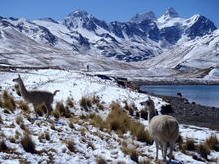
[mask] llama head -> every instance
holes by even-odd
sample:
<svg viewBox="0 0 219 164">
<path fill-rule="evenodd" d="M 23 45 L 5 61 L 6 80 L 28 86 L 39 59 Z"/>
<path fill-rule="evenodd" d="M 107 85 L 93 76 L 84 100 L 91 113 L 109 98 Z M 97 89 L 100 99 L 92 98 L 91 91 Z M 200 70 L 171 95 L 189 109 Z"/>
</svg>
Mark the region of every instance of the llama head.
<svg viewBox="0 0 219 164">
<path fill-rule="evenodd" d="M 22 80 L 19 74 L 18 73 L 18 78 L 13 79 L 12 81 L 18 83 L 18 84 L 22 82 Z"/>
<path fill-rule="evenodd" d="M 148 111 L 154 111 L 155 109 L 154 101 L 149 97 L 148 100 L 145 101 L 140 103 L 140 104 L 145 106 L 145 110 Z"/>
</svg>

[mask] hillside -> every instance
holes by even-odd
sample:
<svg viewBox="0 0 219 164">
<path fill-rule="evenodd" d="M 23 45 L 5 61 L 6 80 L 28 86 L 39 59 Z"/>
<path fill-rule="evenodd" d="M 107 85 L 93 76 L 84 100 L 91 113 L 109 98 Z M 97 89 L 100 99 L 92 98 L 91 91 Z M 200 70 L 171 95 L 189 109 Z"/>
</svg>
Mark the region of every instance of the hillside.
<svg viewBox="0 0 219 164">
<path fill-rule="evenodd" d="M 151 160 L 155 157 L 155 146 L 148 137 L 146 129 L 148 124 L 147 120 L 138 116 L 138 113 L 144 108 L 139 103 L 148 99 L 148 95 L 139 93 L 126 88 L 121 88 L 112 80 L 103 80 L 93 75 L 82 72 L 55 70 L 49 70 L 18 70 L 15 72 L 5 72 L 0 74 L 1 86 L 1 105 L 0 109 L 1 123 L 1 132 L 0 161 L 4 163 L 24 163 L 28 162 L 35 163 L 95 163 L 134 163 L 138 162 L 155 163 Z M 54 112 L 47 121 L 41 109 L 37 112 L 43 116 L 36 116 L 31 105 L 23 102 L 21 97 L 16 94 L 12 80 L 16 77 L 19 72 L 25 84 L 28 89 L 40 89 L 52 91 L 59 89 L 60 91 L 55 97 L 55 101 L 53 104 Z M 199 147 L 194 150 L 186 150 L 189 148 L 176 146 L 174 153 L 175 158 L 173 163 L 216 163 L 219 155 L 215 150 L 211 150 L 207 157 L 205 153 L 199 153 Z M 180 133 L 183 138 L 183 146 L 189 139 L 194 140 L 196 146 L 203 143 L 211 136 L 215 135 L 219 138 L 219 132 L 207 128 L 203 128 L 180 124 Z M 156 107 L 159 111 L 162 105 L 168 104 L 161 99 L 152 97 L 155 102 Z M 4 102 L 12 102 L 11 97 L 15 100 L 16 107 L 9 103 Z M 26 138 L 24 144 L 22 141 L 25 136 L 30 136 L 31 140 Z M 82 103 L 82 97 L 91 103 Z M 5 90 L 12 95 L 8 96 L 3 92 Z M 119 121 L 116 125 L 112 124 L 113 121 Z M 35 147 L 29 143 L 33 140 Z M 30 147 L 24 147 L 25 143 Z M 159 157 L 161 160 L 161 153 Z"/>
</svg>

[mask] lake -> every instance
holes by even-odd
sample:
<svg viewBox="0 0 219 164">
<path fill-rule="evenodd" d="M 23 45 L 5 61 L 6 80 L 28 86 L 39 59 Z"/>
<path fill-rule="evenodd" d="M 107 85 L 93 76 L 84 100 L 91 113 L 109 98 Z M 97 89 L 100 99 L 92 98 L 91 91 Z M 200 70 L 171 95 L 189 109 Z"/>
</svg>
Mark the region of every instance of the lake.
<svg viewBox="0 0 219 164">
<path fill-rule="evenodd" d="M 199 104 L 214 107 L 219 107 L 219 85 L 159 85 L 155 86 L 151 85 L 149 86 L 142 86 L 141 89 L 143 91 L 156 94 L 170 96 L 174 96 L 176 97 L 179 92 L 182 94 L 182 97 L 186 98 L 190 101 L 188 102 L 195 102 Z"/>
</svg>

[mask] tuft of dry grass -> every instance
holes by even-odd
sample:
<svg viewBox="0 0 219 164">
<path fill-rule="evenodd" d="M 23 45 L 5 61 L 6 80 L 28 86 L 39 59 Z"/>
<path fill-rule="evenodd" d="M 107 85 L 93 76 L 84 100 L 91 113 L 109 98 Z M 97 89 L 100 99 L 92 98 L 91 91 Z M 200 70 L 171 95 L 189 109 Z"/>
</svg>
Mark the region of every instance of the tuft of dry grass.
<svg viewBox="0 0 219 164">
<path fill-rule="evenodd" d="M 69 151 L 74 152 L 76 152 L 75 144 L 74 141 L 69 141 L 71 140 L 67 141 L 66 140 L 66 145 L 69 150 Z"/>
<path fill-rule="evenodd" d="M 137 140 L 141 142 L 145 142 L 150 145 L 154 144 L 153 143 L 153 140 L 150 136 L 148 130 L 145 130 L 144 125 L 136 123 L 133 127 L 132 132 L 136 136 Z"/>
<path fill-rule="evenodd" d="M 137 106 L 136 108 L 135 104 L 133 104 L 129 105 L 126 100 L 125 102 L 124 100 L 124 105 L 125 103 L 124 109 L 128 111 L 129 113 L 129 115 L 133 116 L 134 115 L 134 111 L 137 111 Z"/>
<path fill-rule="evenodd" d="M 16 141 L 15 137 L 11 136 L 9 139 L 10 142 L 12 143 L 16 143 Z"/>
<path fill-rule="evenodd" d="M 116 132 L 120 135 L 125 133 L 128 131 L 132 132 L 131 133 L 138 141 L 145 142 L 148 144 L 152 144 L 153 143 L 153 139 L 150 136 L 147 130 L 146 131 L 144 125 L 130 118 L 128 115 L 118 103 L 114 102 L 112 102 L 110 106 L 112 109 L 110 113 L 108 115 L 106 119 L 107 120 L 104 120 L 98 115 L 94 113 L 89 115 L 88 117 L 90 120 L 91 124 L 95 126 L 100 128 L 100 130 L 106 129 L 110 131 L 112 131 L 112 130 Z"/>
<path fill-rule="evenodd" d="M 70 108 L 74 108 L 75 107 L 73 98 L 68 97 L 66 101 L 66 106 Z"/>
<path fill-rule="evenodd" d="M 210 154 L 210 150 L 208 146 L 204 144 L 199 144 L 197 148 L 197 151 L 201 156 L 202 157 L 206 159 L 207 159 L 209 154 Z"/>
<path fill-rule="evenodd" d="M 38 116 L 42 116 L 47 113 L 47 110 L 45 106 L 43 105 L 38 106 L 35 110 L 35 111 Z"/>
<path fill-rule="evenodd" d="M 23 118 L 24 117 L 19 116 L 17 117 L 16 118 L 16 122 L 19 126 L 20 125 L 24 123 Z"/>
<path fill-rule="evenodd" d="M 46 139 L 48 142 L 50 139 L 50 133 L 48 132 L 44 132 L 46 133 L 43 133 L 38 137 L 41 142 L 43 142 L 43 139 Z"/>
<path fill-rule="evenodd" d="M 123 111 L 122 107 L 120 106 L 121 105 L 115 102 L 112 102 L 110 106 L 112 110 L 109 114 L 106 120 L 106 122 L 108 125 L 110 129 L 110 130 L 119 131 L 123 134 L 123 133 L 127 132 L 127 131 L 129 128 L 131 124 L 131 120 L 127 114 L 127 113 Z"/>
<path fill-rule="evenodd" d="M 104 110 L 105 108 L 105 106 L 104 105 L 100 103 L 101 104 L 97 104 L 97 108 L 101 110 Z"/>
<path fill-rule="evenodd" d="M 99 164 L 107 164 L 106 160 L 104 159 L 102 158 L 104 157 L 99 157 L 96 159 L 96 163 Z"/>
<path fill-rule="evenodd" d="M 0 124 L 3 124 L 3 120 L 0 114 Z"/>
<path fill-rule="evenodd" d="M 27 103 L 23 101 L 20 101 L 17 103 L 19 108 L 24 112 L 25 112 L 29 113 L 30 111 L 30 109 Z"/>
<path fill-rule="evenodd" d="M 95 114 L 94 112 L 93 114 L 91 114 L 88 116 L 91 120 L 91 124 L 95 126 L 100 128 L 102 131 L 104 127 L 105 129 L 106 127 L 105 122 L 103 120 L 100 116 Z"/>
<path fill-rule="evenodd" d="M 150 159 L 145 160 L 147 159 L 145 159 L 141 161 L 140 160 L 139 164 L 151 164 L 152 163 Z"/>
<path fill-rule="evenodd" d="M 219 141 L 216 135 L 211 135 L 205 142 L 204 144 L 210 148 L 212 150 L 219 151 Z"/>
<path fill-rule="evenodd" d="M 192 139 L 187 139 L 184 144 L 183 147 L 184 151 L 185 150 L 193 151 L 196 150 L 195 141 Z"/>
<path fill-rule="evenodd" d="M 59 119 L 61 115 L 58 110 L 54 110 L 52 113 L 52 114 L 55 118 L 57 121 Z"/>
<path fill-rule="evenodd" d="M 0 152 L 5 152 L 9 149 L 4 140 L 1 140 L 0 143 Z"/>
<path fill-rule="evenodd" d="M 144 125 L 130 118 L 128 115 L 118 103 L 114 102 L 113 101 L 111 105 L 110 105 L 112 109 L 111 111 L 108 115 L 106 119 L 107 120 L 104 120 L 98 115 L 94 113 L 90 114 L 88 117 L 90 120 L 91 124 L 95 126 L 100 128 L 100 130 L 106 129 L 110 131 L 112 131 L 112 130 L 118 133 L 119 134 L 123 134 L 127 132 L 128 131 L 132 132 L 131 133 L 138 141 L 145 142 L 148 144 L 153 144 L 153 140 L 150 136 L 147 130 L 146 131 Z"/>
<path fill-rule="evenodd" d="M 100 104 L 100 100 L 101 101 L 99 96 L 95 96 L 95 94 L 91 99 L 92 104 Z"/>
<path fill-rule="evenodd" d="M 132 135 L 136 137 L 138 141 L 145 142 L 148 144 L 152 144 L 153 142 L 153 141 L 148 132 L 145 128 L 144 125 L 133 120 L 128 116 L 126 112 L 124 112 L 119 104 L 113 104 L 112 107 L 113 110 L 111 112 L 108 116 L 106 122 L 108 122 L 111 130 L 119 131 L 123 133 L 130 131 Z"/>
<path fill-rule="evenodd" d="M 91 99 L 87 97 L 82 97 L 80 101 L 80 105 L 84 110 L 88 111 L 90 107 L 91 109 L 92 106 L 92 99 Z"/>
<path fill-rule="evenodd" d="M 132 148 L 122 147 L 121 149 L 123 152 L 124 153 L 131 156 L 130 157 L 130 158 L 137 163 L 139 162 L 138 157 L 139 157 L 139 153 L 136 149 Z"/>
<path fill-rule="evenodd" d="M 53 116 L 58 118 L 61 116 L 68 118 L 72 117 L 71 116 L 71 113 L 69 109 L 69 108 L 64 106 L 63 102 L 57 102 L 56 104 L 55 113 L 53 113 L 57 115 L 55 116 L 55 115 Z"/>
<path fill-rule="evenodd" d="M 35 153 L 36 153 L 35 146 L 35 144 L 32 139 L 28 134 L 24 134 L 26 135 L 21 139 L 21 144 L 26 152 Z"/>
<path fill-rule="evenodd" d="M 49 132 L 45 132 L 45 139 L 49 141 L 51 137 L 50 138 L 50 133 Z"/>
<path fill-rule="evenodd" d="M 4 91 L 2 97 L 3 99 L 2 104 L 3 102 L 2 107 L 7 109 L 11 111 L 11 112 L 15 112 L 14 111 L 16 108 L 16 104 L 14 98 L 6 91 Z"/>
<path fill-rule="evenodd" d="M 0 97 L 0 107 L 3 108 L 3 100 L 1 94 Z"/>
</svg>

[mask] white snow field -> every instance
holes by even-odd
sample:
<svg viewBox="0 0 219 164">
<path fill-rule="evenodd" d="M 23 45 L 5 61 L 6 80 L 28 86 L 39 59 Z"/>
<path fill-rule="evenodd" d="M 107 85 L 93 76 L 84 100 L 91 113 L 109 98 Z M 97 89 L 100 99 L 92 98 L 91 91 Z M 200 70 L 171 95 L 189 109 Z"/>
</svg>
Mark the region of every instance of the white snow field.
<svg viewBox="0 0 219 164">
<path fill-rule="evenodd" d="M 12 79 L 17 77 L 19 72 L 28 90 L 37 89 L 50 91 L 61 90 L 55 97 L 55 102 L 52 104 L 54 109 L 56 102 L 62 101 L 65 102 L 68 97 L 72 97 L 76 107 L 69 108 L 74 115 L 70 118 L 61 117 L 57 120 L 51 115 L 47 121 L 44 116 L 36 118 L 33 109 L 32 105 L 29 105 L 31 111 L 29 115 L 17 107 L 15 111 L 10 113 L 4 112 L 4 108 L 0 108 L 0 115 L 2 119 L 1 127 L 0 140 L 5 141 L 6 145 L 14 151 L 8 152 L 0 152 L 0 163 L 59 163 L 63 164 L 82 163 L 97 163 L 98 158 L 105 160 L 108 163 L 124 163 L 131 164 L 136 162 L 131 159 L 130 155 L 125 154 L 122 150 L 124 141 L 127 143 L 127 148 L 134 149 L 139 152 L 138 161 L 142 162 L 148 160 L 148 162 L 155 163 L 153 160 L 155 157 L 155 145 L 147 145 L 146 143 L 138 141 L 128 132 L 124 134 L 119 134 L 113 131 L 102 130 L 92 124 L 89 120 L 81 117 L 94 113 L 104 119 L 106 119 L 111 110 L 109 106 L 112 101 L 118 101 L 123 105 L 125 100 L 130 104 L 134 103 L 138 110 L 144 109 L 139 103 L 148 99 L 148 95 L 139 93 L 132 90 L 118 87 L 116 83 L 112 80 L 103 80 L 92 75 L 92 73 L 48 69 L 50 70 L 19 70 L 12 72 L 1 72 L 0 77 L 0 81 L 1 91 L 6 90 L 14 96 L 16 101 L 23 100 L 13 91 L 14 85 Z M 198 144 L 203 142 L 212 135 L 219 137 L 219 132 L 209 129 L 186 125 L 180 125 L 180 133 L 185 140 L 187 138 L 194 139 Z M 173 152 L 175 157 L 172 163 L 188 163 L 192 164 L 217 163 L 219 155 L 219 152 L 211 151 L 207 161 L 200 157 L 199 154 L 192 152 L 185 154 L 178 150 Z M 16 121 L 19 116 L 23 118 L 24 125 L 29 132 L 31 137 L 35 143 L 37 153 L 29 153 L 24 150 L 20 142 L 21 138 L 27 131 L 22 129 Z M 87 111 L 82 109 L 79 102 L 82 97 L 91 97 L 93 96 L 99 96 L 102 103 L 106 109 L 100 110 L 93 106 Z M 158 110 L 166 103 L 161 98 L 152 97 Z M 147 129 L 148 122 L 142 118 L 138 119 L 134 117 L 130 116 L 133 120 L 143 123 Z M 74 151 L 70 151 L 66 145 L 67 141 L 74 141 Z M 197 161 L 187 154 L 194 154 L 203 160 Z M 49 140 L 40 138 L 44 133 L 48 133 L 50 136 Z M 159 153 L 159 159 L 163 158 L 160 151 Z M 68 126 L 70 122 L 73 123 L 73 127 Z M 13 143 L 11 138 L 16 138 Z"/>
</svg>

